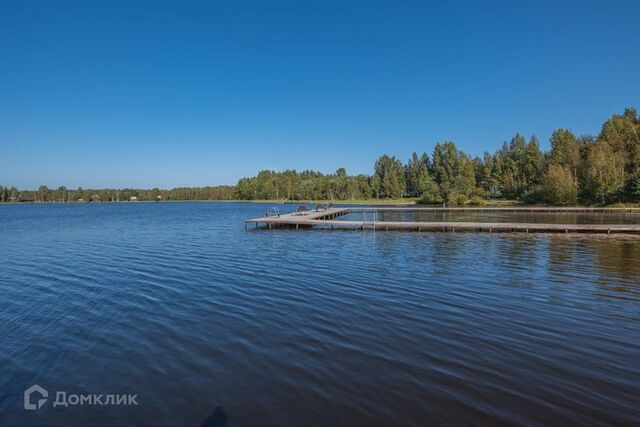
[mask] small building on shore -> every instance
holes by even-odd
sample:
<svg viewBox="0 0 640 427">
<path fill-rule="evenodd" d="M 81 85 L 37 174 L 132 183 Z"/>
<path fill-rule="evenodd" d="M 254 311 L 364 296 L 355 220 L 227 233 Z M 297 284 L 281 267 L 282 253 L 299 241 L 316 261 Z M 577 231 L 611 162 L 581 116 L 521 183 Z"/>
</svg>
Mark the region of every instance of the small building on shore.
<svg viewBox="0 0 640 427">
<path fill-rule="evenodd" d="M 138 197 L 136 196 L 131 196 L 129 200 L 132 202 L 138 201 Z"/>
<path fill-rule="evenodd" d="M 18 199 L 19 202 L 24 202 L 28 203 L 31 202 L 35 202 L 35 197 L 33 196 L 28 195 L 26 196 L 20 196 Z"/>
</svg>

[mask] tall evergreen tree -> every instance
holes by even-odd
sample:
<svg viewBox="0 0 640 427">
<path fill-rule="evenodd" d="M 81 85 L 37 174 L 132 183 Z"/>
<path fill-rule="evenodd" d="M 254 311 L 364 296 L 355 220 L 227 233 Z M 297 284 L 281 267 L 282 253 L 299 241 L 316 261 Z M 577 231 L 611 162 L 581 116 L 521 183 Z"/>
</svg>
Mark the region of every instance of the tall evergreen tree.
<svg viewBox="0 0 640 427">
<path fill-rule="evenodd" d="M 523 194 L 534 191 L 536 187 L 542 183 L 544 168 L 544 157 L 542 152 L 539 147 L 538 141 L 534 134 L 530 139 L 526 147 L 525 160 L 523 166 L 523 174 L 525 186 Z"/>
<path fill-rule="evenodd" d="M 424 152 L 420 157 L 414 152 L 406 167 L 406 174 L 405 172 L 406 179 L 407 193 L 409 196 L 416 197 L 420 196 L 426 189 L 429 184 L 430 179 L 429 172 L 429 156 Z"/>
<path fill-rule="evenodd" d="M 569 130 L 565 129 L 556 129 L 553 133 L 550 139 L 551 148 L 550 157 L 550 163 L 562 166 L 566 166 L 572 174 L 572 178 L 577 187 L 578 170 L 580 161 L 580 152 L 577 140 L 573 133 Z"/>
<path fill-rule="evenodd" d="M 397 198 L 401 197 L 406 193 L 405 170 L 401 162 L 393 156 L 383 155 L 376 162 L 374 168 L 374 175 L 373 182 L 377 197 L 390 198 Z"/>
<path fill-rule="evenodd" d="M 470 196 L 475 187 L 475 170 L 472 161 L 463 153 L 459 151 L 453 142 L 437 143 L 434 148 L 432 164 L 432 171 L 435 181 L 439 188 L 441 201 L 452 203 L 464 203 Z"/>
</svg>

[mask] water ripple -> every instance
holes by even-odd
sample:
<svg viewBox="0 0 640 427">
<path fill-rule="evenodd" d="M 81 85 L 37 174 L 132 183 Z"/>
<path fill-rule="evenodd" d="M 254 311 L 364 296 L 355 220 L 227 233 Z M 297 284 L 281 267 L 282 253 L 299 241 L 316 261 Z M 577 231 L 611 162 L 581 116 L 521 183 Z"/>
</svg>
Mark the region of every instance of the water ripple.
<svg viewBox="0 0 640 427">
<path fill-rule="evenodd" d="M 235 426 L 290 425 L 448 425 L 457 424 L 585 425 L 632 424 L 640 418 L 638 399 L 640 387 L 640 238 L 617 236 L 509 235 L 382 232 L 268 231 L 244 230 L 242 219 L 261 215 L 263 205 L 232 203 L 165 203 L 147 204 L 0 207 L 0 223 L 10 228 L 1 245 L 0 291 L 4 299 L 0 317 L 0 425 L 23 425 L 37 422 L 19 406 L 23 389 L 36 382 L 52 390 L 94 393 L 138 393 L 139 407 L 42 409 L 43 424 L 150 425 L 200 425 L 216 406 L 223 406 Z"/>
</svg>

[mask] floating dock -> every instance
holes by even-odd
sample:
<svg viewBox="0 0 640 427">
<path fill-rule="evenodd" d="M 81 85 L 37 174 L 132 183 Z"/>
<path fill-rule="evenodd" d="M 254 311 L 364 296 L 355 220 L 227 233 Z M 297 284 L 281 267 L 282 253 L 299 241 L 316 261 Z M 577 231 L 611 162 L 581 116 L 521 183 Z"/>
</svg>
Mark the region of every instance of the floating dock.
<svg viewBox="0 0 640 427">
<path fill-rule="evenodd" d="M 439 213 L 460 212 L 475 212 L 498 213 L 636 213 L 640 214 L 640 207 L 554 207 L 532 206 L 513 206 L 501 207 L 497 206 L 491 207 L 437 207 L 415 206 L 404 206 L 400 207 L 396 206 L 379 206 L 374 207 L 355 207 L 349 208 L 351 212 L 361 212 L 382 211 Z"/>
<path fill-rule="evenodd" d="M 570 213 L 577 212 L 610 213 L 614 212 L 625 213 L 640 213 L 640 209 L 636 208 L 517 208 L 409 208 L 386 207 L 382 208 L 333 208 L 305 211 L 245 220 L 245 228 L 254 223 L 256 228 L 308 228 L 385 231 L 396 230 L 427 232 L 455 232 L 460 231 L 479 232 L 566 233 L 616 234 L 640 234 L 640 224 L 569 224 L 535 223 L 479 222 L 435 221 L 431 222 L 409 221 L 348 220 L 336 219 L 350 213 L 373 213 L 379 211 L 418 212 L 535 212 L 542 213 L 557 212 Z"/>
<path fill-rule="evenodd" d="M 262 225 L 271 228 L 275 226 L 292 226 L 297 229 L 301 226 L 308 226 L 318 225 L 320 221 L 330 221 L 340 216 L 350 213 L 350 208 L 330 208 L 323 209 L 304 211 L 285 214 L 279 214 L 253 219 L 249 219 L 245 221 L 245 226 L 250 223 L 255 223 L 256 227 Z M 351 222 L 349 221 L 340 221 L 343 222 Z"/>
</svg>

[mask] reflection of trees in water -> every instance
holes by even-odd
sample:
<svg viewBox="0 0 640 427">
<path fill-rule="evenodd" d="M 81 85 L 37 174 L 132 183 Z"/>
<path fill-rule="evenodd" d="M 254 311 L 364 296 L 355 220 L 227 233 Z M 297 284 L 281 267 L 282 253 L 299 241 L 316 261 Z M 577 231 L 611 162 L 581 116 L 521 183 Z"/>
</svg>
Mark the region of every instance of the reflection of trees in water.
<svg viewBox="0 0 640 427">
<path fill-rule="evenodd" d="M 444 281 L 463 278 L 480 281 L 489 280 L 515 288 L 548 287 L 551 298 L 560 298 L 566 303 L 581 304 L 571 296 L 571 287 L 578 292 L 577 288 L 593 284 L 613 298 L 630 298 L 640 301 L 640 236 L 615 236 L 548 234 L 448 233 L 384 233 L 377 236 L 372 250 L 388 263 L 377 264 L 386 277 L 396 277 L 403 274 L 411 276 L 427 273 L 433 278 L 439 278 Z M 423 265 L 419 271 L 404 271 L 402 265 Z M 374 233 L 366 232 L 367 237 L 373 238 Z"/>
<path fill-rule="evenodd" d="M 533 288 L 536 284 L 539 274 L 544 274 L 544 256 L 540 255 L 545 253 L 539 249 L 544 246 L 544 240 L 539 236 L 519 234 L 514 234 L 506 235 L 496 234 L 489 237 L 490 246 L 486 248 L 483 254 L 486 258 L 488 264 L 496 271 L 503 271 L 505 274 L 502 280 L 511 287 L 526 288 Z"/>
<path fill-rule="evenodd" d="M 445 281 L 456 280 L 466 277 L 471 281 L 489 280 L 495 283 L 503 283 L 512 287 L 533 287 L 545 273 L 546 256 L 546 241 L 542 236 L 517 234 L 451 232 L 435 233 L 382 233 L 376 242 L 376 250 L 384 259 L 394 261 L 396 266 L 402 270 L 402 265 L 424 265 L 423 272 L 428 272 L 433 277 Z M 402 259 L 398 259 L 400 253 Z"/>
<path fill-rule="evenodd" d="M 589 262 L 589 251 L 584 248 L 573 235 L 571 236 L 550 234 L 548 238 L 548 244 L 547 248 L 548 254 L 548 268 L 550 273 L 555 275 L 558 274 L 562 275 L 572 272 L 567 270 L 569 264 L 576 262 L 582 263 Z"/>
<path fill-rule="evenodd" d="M 548 234 L 545 248 L 541 251 L 546 258 L 546 275 L 543 280 L 544 285 L 548 288 L 548 300 L 551 304 L 578 307 L 588 309 L 593 303 L 589 297 L 593 287 L 592 283 L 597 274 L 597 264 L 594 259 L 593 246 L 593 240 L 584 240 L 580 235 Z"/>
<path fill-rule="evenodd" d="M 554 278 L 565 277 L 565 281 L 570 282 L 581 280 L 578 276 L 586 277 L 600 289 L 607 292 L 605 296 L 617 298 L 627 299 L 631 296 L 633 300 L 638 300 L 640 296 L 640 239 L 636 236 L 602 236 L 550 235 L 548 247 L 548 274 Z"/>
<path fill-rule="evenodd" d="M 598 286 L 607 291 L 612 292 L 619 292 L 630 293 L 640 298 L 640 239 L 636 237 L 630 238 L 621 238 L 614 238 L 610 241 L 603 240 L 594 245 L 596 258 L 601 273 L 597 282 Z"/>
</svg>

